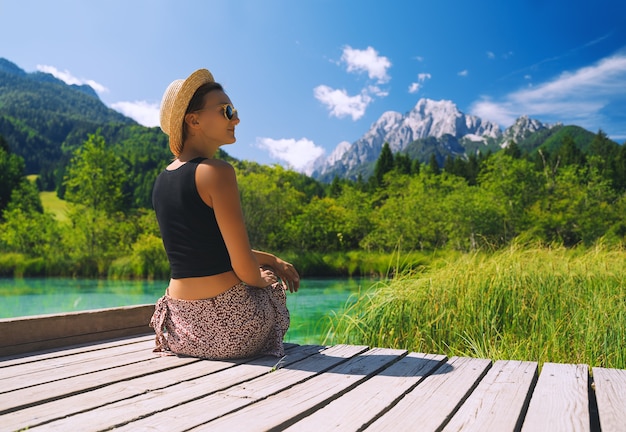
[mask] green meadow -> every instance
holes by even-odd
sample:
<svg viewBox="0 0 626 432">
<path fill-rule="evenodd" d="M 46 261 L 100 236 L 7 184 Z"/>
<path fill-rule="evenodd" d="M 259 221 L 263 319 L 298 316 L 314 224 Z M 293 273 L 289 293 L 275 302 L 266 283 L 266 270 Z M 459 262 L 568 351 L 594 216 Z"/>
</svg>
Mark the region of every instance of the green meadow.
<svg viewBox="0 0 626 432">
<path fill-rule="evenodd" d="M 43 206 L 45 210 L 53 214 L 58 221 L 63 221 L 67 220 L 67 215 L 68 205 L 66 201 L 59 198 L 56 192 L 52 191 L 44 191 L 39 194 Z"/>
</svg>

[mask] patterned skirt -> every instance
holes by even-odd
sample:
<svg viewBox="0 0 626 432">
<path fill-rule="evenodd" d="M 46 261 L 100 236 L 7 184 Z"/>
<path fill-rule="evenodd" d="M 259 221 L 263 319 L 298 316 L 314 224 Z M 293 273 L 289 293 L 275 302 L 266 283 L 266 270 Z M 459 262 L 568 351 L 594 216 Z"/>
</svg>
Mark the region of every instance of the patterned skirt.
<svg viewBox="0 0 626 432">
<path fill-rule="evenodd" d="M 289 327 L 290 318 L 286 305 L 286 297 L 284 287 L 279 282 L 264 288 L 251 287 L 241 282 L 218 296 L 199 300 L 183 300 L 171 298 L 167 294 L 158 300 L 150 324 L 155 329 L 156 337 L 156 352 L 170 353 L 210 359 L 228 359 L 248 357 L 255 355 L 271 355 L 279 357 L 284 356 L 283 338 Z"/>
</svg>

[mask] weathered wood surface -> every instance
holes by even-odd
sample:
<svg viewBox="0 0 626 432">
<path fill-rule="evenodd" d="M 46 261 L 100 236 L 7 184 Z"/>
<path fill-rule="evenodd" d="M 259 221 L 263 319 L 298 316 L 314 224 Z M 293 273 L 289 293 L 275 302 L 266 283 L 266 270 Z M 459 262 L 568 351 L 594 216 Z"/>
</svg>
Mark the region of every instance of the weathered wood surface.
<svg viewBox="0 0 626 432">
<path fill-rule="evenodd" d="M 626 423 L 626 370 L 592 368 L 593 378 L 585 365 L 545 364 L 538 377 L 536 362 L 497 361 L 407 352 L 403 350 L 344 345 L 329 346 L 286 345 L 287 355 L 282 359 L 263 357 L 233 361 L 213 361 L 172 356 L 159 356 L 151 352 L 154 336 L 147 334 L 0 358 L 0 430 L 58 431 L 143 430 L 181 431 L 185 430 L 230 431 L 288 430 L 293 431 L 465 431 L 469 430 L 490 431 L 624 431 Z"/>
<path fill-rule="evenodd" d="M 25 353 L 83 343 L 128 336 L 144 334 L 150 331 L 148 324 L 154 311 L 154 304 L 141 305 L 57 314 L 0 319 L 0 356 Z"/>
</svg>

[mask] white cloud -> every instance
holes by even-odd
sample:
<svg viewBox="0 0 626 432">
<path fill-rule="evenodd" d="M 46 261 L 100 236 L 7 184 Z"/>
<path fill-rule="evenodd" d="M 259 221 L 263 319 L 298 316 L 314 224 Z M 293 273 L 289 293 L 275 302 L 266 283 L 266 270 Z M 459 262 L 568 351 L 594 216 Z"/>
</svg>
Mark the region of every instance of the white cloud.
<svg viewBox="0 0 626 432">
<path fill-rule="evenodd" d="M 475 102 L 470 109 L 471 113 L 496 122 L 506 127 L 513 123 L 518 116 L 525 115 L 540 117 L 548 121 L 579 125 L 592 130 L 600 128 L 607 129 L 601 124 L 608 121 L 602 111 L 611 104 L 626 104 L 626 54 L 621 53 L 601 60 L 593 65 L 581 68 L 573 72 L 565 72 L 550 81 L 510 93 L 499 100 L 493 100 L 487 97 Z M 620 125 L 621 133 L 624 134 L 624 126 Z"/>
<path fill-rule="evenodd" d="M 331 115 L 340 118 L 350 116 L 356 121 L 363 116 L 368 105 L 372 102 L 372 98 L 365 88 L 359 95 L 349 96 L 346 90 L 342 89 L 334 89 L 325 85 L 319 85 L 314 90 L 314 97 L 327 106 Z"/>
<path fill-rule="evenodd" d="M 364 50 L 354 49 L 350 46 L 346 46 L 343 51 L 343 54 L 341 58 L 347 65 L 347 72 L 367 72 L 370 79 L 377 79 L 379 83 L 387 83 L 390 79 L 387 70 L 391 67 L 391 63 L 387 57 L 381 56 L 378 53 L 374 48 L 368 47 Z"/>
<path fill-rule="evenodd" d="M 425 81 L 426 79 L 430 79 L 432 77 L 430 73 L 421 73 L 419 74 L 418 75 L 418 80 L 421 82 Z"/>
<path fill-rule="evenodd" d="M 421 88 L 425 80 L 430 79 L 431 79 L 431 74 L 427 73 L 421 73 L 417 75 L 418 79 L 418 81 L 410 84 L 408 89 L 409 93 L 413 94 L 418 92 Z"/>
<path fill-rule="evenodd" d="M 458 76 L 462 76 L 463 77 L 468 76 L 469 73 L 467 69 L 466 69 L 464 70 L 463 70 L 457 73 Z"/>
<path fill-rule="evenodd" d="M 391 63 L 385 56 L 380 56 L 374 48 L 370 47 L 364 50 L 354 49 L 347 45 L 343 50 L 340 62 L 347 63 L 347 72 L 366 72 L 370 80 L 376 80 L 375 84 L 369 83 L 357 94 L 352 96 L 344 89 L 336 89 L 326 85 L 320 85 L 314 88 L 314 97 L 321 102 L 328 108 L 330 115 L 339 118 L 350 117 L 355 121 L 362 117 L 370 103 L 377 97 L 381 98 L 388 96 L 389 92 L 378 85 L 387 83 L 390 79 L 387 70 L 391 67 Z"/>
<path fill-rule="evenodd" d="M 133 119 L 143 126 L 150 127 L 158 126 L 160 123 L 159 119 L 160 115 L 159 106 L 158 104 L 152 104 L 145 101 L 126 102 L 124 101 L 111 104 L 111 108 L 112 108 Z"/>
<path fill-rule="evenodd" d="M 378 97 L 384 97 L 388 96 L 389 92 L 384 90 L 383 90 L 377 86 L 368 86 L 367 89 L 367 93 Z"/>
<path fill-rule="evenodd" d="M 58 70 L 56 67 L 47 65 L 37 65 L 36 69 L 42 72 L 48 73 L 70 85 L 89 85 L 99 94 L 105 93 L 109 91 L 106 87 L 92 80 L 80 79 L 71 74 L 68 70 L 62 71 Z"/>
<path fill-rule="evenodd" d="M 486 53 L 488 58 L 490 59 L 494 59 L 496 54 L 491 51 L 487 51 L 487 53 Z"/>
<path fill-rule="evenodd" d="M 288 166 L 297 171 L 301 172 L 312 162 L 325 153 L 324 149 L 313 142 L 305 138 L 301 138 L 300 140 L 292 139 L 257 138 L 257 146 L 262 149 L 269 151 L 270 155 L 275 158 L 287 162 Z"/>
</svg>

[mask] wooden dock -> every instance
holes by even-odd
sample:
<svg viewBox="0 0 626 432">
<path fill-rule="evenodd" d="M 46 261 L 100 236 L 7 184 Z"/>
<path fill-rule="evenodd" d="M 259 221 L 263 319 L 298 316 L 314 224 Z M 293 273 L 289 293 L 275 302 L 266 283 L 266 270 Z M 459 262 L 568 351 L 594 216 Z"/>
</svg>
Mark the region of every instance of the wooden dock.
<svg viewBox="0 0 626 432">
<path fill-rule="evenodd" d="M 111 336 L 122 329 L 103 329 L 101 322 L 96 330 L 83 328 L 83 338 L 98 340 L 76 343 L 77 334 L 66 337 L 74 344 L 69 346 L 47 335 L 43 341 L 28 340 L 19 351 L 38 345 L 56 345 L 34 352 L 14 353 L 0 357 L 0 430 L 117 431 L 255 431 L 278 430 L 301 431 L 537 431 L 626 431 L 626 370 L 589 368 L 585 365 L 545 363 L 539 375 L 536 362 L 504 361 L 415 353 L 403 350 L 350 345 L 322 346 L 286 344 L 286 355 L 282 360 L 269 356 L 232 361 L 214 361 L 173 356 L 160 356 L 152 352 L 155 337 L 132 323 L 130 335 Z M 15 320 L 0 320 L 0 333 L 16 328 Z M 0 354 L 7 354 L 14 345 L 0 343 Z M 135 307 L 136 316 L 147 312 Z"/>
</svg>

